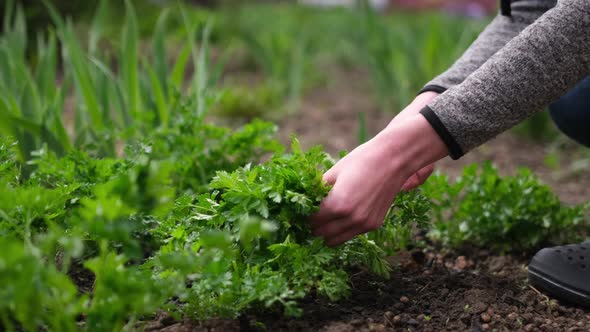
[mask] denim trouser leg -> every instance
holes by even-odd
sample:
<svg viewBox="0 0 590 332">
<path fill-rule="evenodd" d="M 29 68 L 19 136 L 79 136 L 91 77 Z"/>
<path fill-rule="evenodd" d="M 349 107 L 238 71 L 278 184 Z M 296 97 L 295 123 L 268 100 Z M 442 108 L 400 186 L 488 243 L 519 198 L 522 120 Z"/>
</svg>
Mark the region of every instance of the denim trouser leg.
<svg viewBox="0 0 590 332">
<path fill-rule="evenodd" d="M 577 142 L 590 148 L 590 76 L 583 80 L 575 87 L 565 95 L 555 102 L 549 107 L 551 117 L 559 129 L 565 134 Z"/>
</svg>

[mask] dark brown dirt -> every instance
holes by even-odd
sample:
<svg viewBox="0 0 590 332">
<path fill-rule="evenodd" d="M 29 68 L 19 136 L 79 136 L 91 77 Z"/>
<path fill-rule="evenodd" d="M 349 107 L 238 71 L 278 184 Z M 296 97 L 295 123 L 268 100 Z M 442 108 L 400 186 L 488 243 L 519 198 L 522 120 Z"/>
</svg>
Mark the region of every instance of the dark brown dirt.
<svg viewBox="0 0 590 332">
<path fill-rule="evenodd" d="M 333 304 L 326 300 L 310 298 L 303 301 L 304 316 L 300 318 L 285 318 L 280 315 L 252 316 L 239 320 L 217 320 L 205 322 L 175 322 L 165 316 L 149 325 L 148 330 L 171 331 L 323 331 L 330 332 L 373 331 L 590 331 L 590 310 L 563 305 L 547 297 L 528 285 L 525 265 L 528 259 L 495 255 L 485 250 L 467 249 L 449 252 L 432 249 L 404 252 L 396 260 L 398 267 L 393 273 L 390 280 L 378 280 L 363 272 L 355 273 L 352 279 L 353 290 L 350 299 Z"/>
</svg>

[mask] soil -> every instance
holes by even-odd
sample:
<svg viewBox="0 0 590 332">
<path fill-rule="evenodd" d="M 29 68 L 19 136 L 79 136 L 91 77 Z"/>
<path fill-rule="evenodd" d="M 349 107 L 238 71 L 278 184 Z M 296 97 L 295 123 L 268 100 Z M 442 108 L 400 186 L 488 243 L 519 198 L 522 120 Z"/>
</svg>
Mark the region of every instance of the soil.
<svg viewBox="0 0 590 332">
<path fill-rule="evenodd" d="M 150 331 L 307 331 L 345 332 L 352 331 L 590 331 L 590 309 L 583 309 L 551 299 L 528 284 L 526 267 L 531 255 L 500 255 L 484 249 L 466 248 L 451 251 L 431 245 L 427 248 L 404 252 L 391 262 L 397 267 L 389 280 L 378 280 L 361 270 L 352 275 L 352 295 L 346 300 L 334 303 L 318 298 L 306 298 L 301 304 L 305 314 L 300 318 L 287 318 L 277 314 L 251 315 L 238 320 L 213 320 L 204 322 L 186 321 L 178 322 L 163 314 L 144 327 Z M 295 133 L 305 147 L 322 143 L 327 151 L 335 155 L 342 150 L 352 150 L 357 144 L 357 121 L 359 112 L 365 112 L 369 134 L 373 135 L 387 125 L 393 116 L 379 110 L 373 100 L 366 73 L 351 70 L 331 73 L 326 85 L 309 92 L 304 98 L 300 111 L 288 116 L 280 122 L 282 140 L 287 144 L 291 133 Z M 436 164 L 439 170 L 453 176 L 459 175 L 465 165 L 491 159 L 503 174 L 513 174 L 518 167 L 525 166 L 535 171 L 566 203 L 575 204 L 590 201 L 590 172 L 568 172 L 568 166 L 575 161 L 577 148 L 560 150 L 560 172 L 546 166 L 544 162 L 551 145 L 527 140 L 508 132 L 470 153 L 459 161 L 443 160 Z"/>
<path fill-rule="evenodd" d="M 527 258 L 495 255 L 486 250 L 470 248 L 449 252 L 439 249 L 431 248 L 400 253 L 395 262 L 398 267 L 389 280 L 378 280 L 362 270 L 352 276 L 352 293 L 348 300 L 332 303 L 324 299 L 310 298 L 303 301 L 304 316 L 300 318 L 286 318 L 280 315 L 248 316 L 240 320 L 218 320 L 203 322 L 176 322 L 165 315 L 145 326 L 148 331 L 312 331 L 338 332 L 359 331 L 590 331 L 590 310 L 562 304 L 545 296 L 527 284 L 526 266 Z"/>
</svg>

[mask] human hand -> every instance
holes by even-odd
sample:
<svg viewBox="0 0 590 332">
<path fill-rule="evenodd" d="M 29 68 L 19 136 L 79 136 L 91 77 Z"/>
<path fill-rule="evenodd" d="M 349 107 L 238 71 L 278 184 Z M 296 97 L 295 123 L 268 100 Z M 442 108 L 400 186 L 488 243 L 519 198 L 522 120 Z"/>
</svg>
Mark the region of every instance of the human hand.
<svg viewBox="0 0 590 332">
<path fill-rule="evenodd" d="M 447 148 L 423 116 L 418 114 L 387 128 L 371 140 L 351 152 L 325 173 L 324 180 L 334 186 L 327 197 L 322 201 L 319 212 L 311 217 L 311 226 L 315 235 L 322 237 L 328 246 L 335 246 L 347 241 L 357 235 L 376 229 L 380 227 L 395 197 L 407 180 L 419 170 L 448 154 Z"/>
</svg>

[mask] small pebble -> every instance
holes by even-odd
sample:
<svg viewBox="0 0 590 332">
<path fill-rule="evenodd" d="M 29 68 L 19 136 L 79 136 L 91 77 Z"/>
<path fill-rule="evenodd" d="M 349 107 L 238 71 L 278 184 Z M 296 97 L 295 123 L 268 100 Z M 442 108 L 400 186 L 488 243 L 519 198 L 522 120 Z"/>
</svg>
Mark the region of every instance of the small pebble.
<svg viewBox="0 0 590 332">
<path fill-rule="evenodd" d="M 403 303 L 408 303 L 410 301 L 408 297 L 404 296 L 403 295 L 400 299 L 400 302 Z"/>
<path fill-rule="evenodd" d="M 350 321 L 350 325 L 355 326 L 360 326 L 364 324 L 364 320 L 360 319 L 354 319 Z"/>
<path fill-rule="evenodd" d="M 489 324 L 482 324 L 481 327 L 483 331 L 486 331 L 490 329 L 490 328 Z"/>
<path fill-rule="evenodd" d="M 385 325 L 381 324 L 370 324 L 369 326 L 369 330 L 372 331 L 378 332 L 382 332 L 386 331 L 386 329 Z"/>
<path fill-rule="evenodd" d="M 540 326 L 540 329 L 543 331 L 552 331 L 553 327 L 552 329 L 551 325 L 547 324 L 544 324 Z"/>
<path fill-rule="evenodd" d="M 473 313 L 480 313 L 485 311 L 488 307 L 488 306 L 486 303 L 482 302 L 478 302 L 474 304 L 471 309 Z"/>
<path fill-rule="evenodd" d="M 511 313 L 507 316 L 508 319 L 512 321 L 516 321 L 518 317 L 518 314 L 517 314 L 513 312 Z"/>
<path fill-rule="evenodd" d="M 411 319 L 407 321 L 407 324 L 411 326 L 415 326 L 419 325 L 418 321 L 415 320 L 415 319 Z"/>
<path fill-rule="evenodd" d="M 524 329 L 526 332 L 530 332 L 534 330 L 535 329 L 535 325 L 533 324 L 527 324 L 524 328 Z"/>
<path fill-rule="evenodd" d="M 482 322 L 487 323 L 489 323 L 491 320 L 491 316 L 487 313 L 483 313 L 482 312 L 481 317 Z"/>
<path fill-rule="evenodd" d="M 465 256 L 460 256 L 456 258 L 455 264 L 456 268 L 460 270 L 464 270 L 467 266 L 467 262 Z"/>
<path fill-rule="evenodd" d="M 395 326 L 396 325 L 400 325 L 401 323 L 401 319 L 400 315 L 395 315 L 397 316 L 394 316 L 392 320 Z"/>
</svg>

